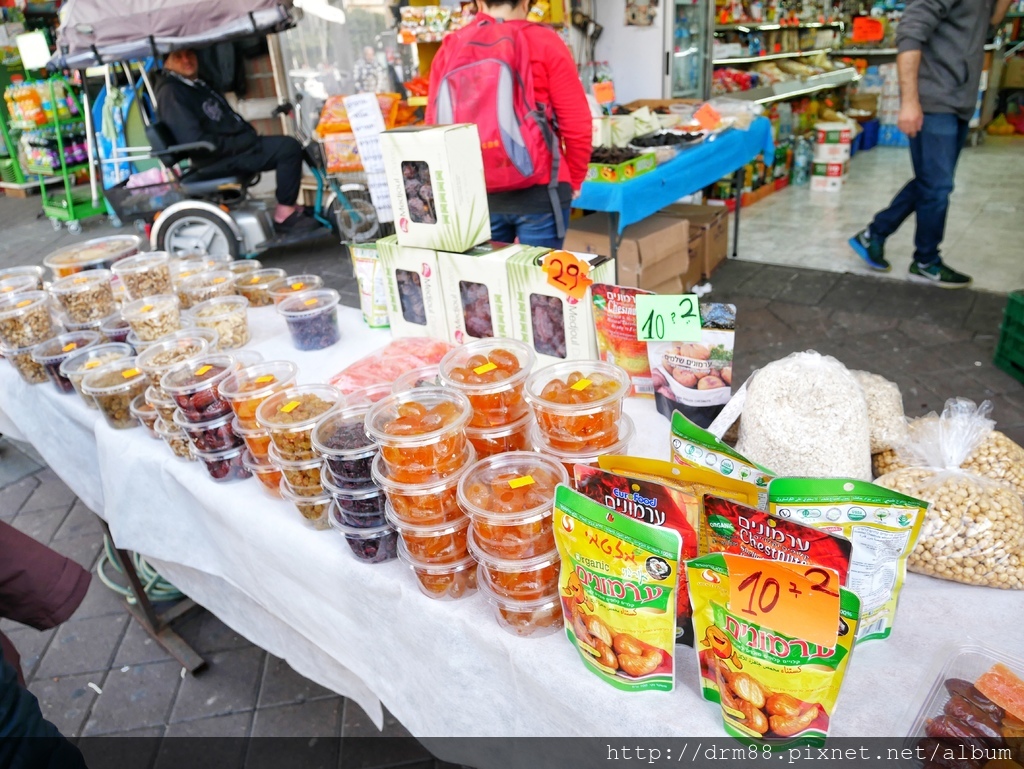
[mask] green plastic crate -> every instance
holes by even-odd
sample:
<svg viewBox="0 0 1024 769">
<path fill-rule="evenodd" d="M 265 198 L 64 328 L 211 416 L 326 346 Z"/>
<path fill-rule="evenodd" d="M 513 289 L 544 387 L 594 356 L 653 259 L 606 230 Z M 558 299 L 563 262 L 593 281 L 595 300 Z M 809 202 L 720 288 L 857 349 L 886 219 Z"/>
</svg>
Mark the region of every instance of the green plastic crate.
<svg viewBox="0 0 1024 769">
<path fill-rule="evenodd" d="M 0 159 L 0 180 L 7 183 L 17 183 L 17 178 L 14 166 L 14 161 L 9 158 L 4 159 Z"/>
<path fill-rule="evenodd" d="M 994 360 L 995 365 L 1019 381 L 1024 382 L 1024 291 L 1016 291 L 1009 294 L 1003 320 L 999 341 Z"/>
</svg>

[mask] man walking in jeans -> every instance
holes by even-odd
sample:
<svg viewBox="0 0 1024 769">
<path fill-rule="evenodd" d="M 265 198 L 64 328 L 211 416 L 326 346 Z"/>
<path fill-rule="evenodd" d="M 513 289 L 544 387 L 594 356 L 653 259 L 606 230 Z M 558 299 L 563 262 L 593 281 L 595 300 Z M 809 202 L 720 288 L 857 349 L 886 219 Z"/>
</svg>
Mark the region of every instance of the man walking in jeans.
<svg viewBox="0 0 1024 769">
<path fill-rule="evenodd" d="M 884 254 L 885 239 L 896 231 L 911 213 L 916 213 L 915 249 L 909 279 L 950 288 L 966 288 L 972 278 L 945 265 L 939 255 L 957 160 L 966 139 L 969 119 L 974 115 L 984 55 L 984 45 L 990 24 L 1000 24 L 1011 0 L 908 0 L 897 29 L 897 64 L 900 87 L 899 129 L 909 136 L 914 178 L 898 193 L 888 208 L 876 214 L 870 225 L 849 240 L 851 246 L 871 268 L 884 272 L 892 270 Z"/>
</svg>

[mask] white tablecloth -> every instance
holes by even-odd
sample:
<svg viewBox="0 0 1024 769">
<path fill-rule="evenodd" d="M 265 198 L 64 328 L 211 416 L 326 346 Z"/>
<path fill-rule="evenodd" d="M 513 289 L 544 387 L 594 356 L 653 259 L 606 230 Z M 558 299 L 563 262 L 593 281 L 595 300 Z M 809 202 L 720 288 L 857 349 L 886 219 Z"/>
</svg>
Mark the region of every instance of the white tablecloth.
<svg viewBox="0 0 1024 769">
<path fill-rule="evenodd" d="M 436 602 L 420 594 L 413 575 L 399 561 L 369 566 L 357 561 L 339 535 L 309 530 L 289 503 L 266 497 L 255 480 L 223 484 L 212 482 L 200 464 L 180 462 L 141 429 L 114 432 L 75 395 L 59 395 L 50 384 L 29 387 L 7 365 L 0 367 L 0 409 L 82 500 L 107 520 L 118 545 L 145 555 L 177 586 L 246 638 L 288 661 L 300 673 L 358 702 L 380 726 L 383 702 L 415 736 L 722 736 L 720 710 L 699 698 L 694 650 L 680 648 L 676 692 L 624 694 L 588 674 L 563 634 L 521 640 L 500 630 L 481 595 L 457 602 Z M 833 736 L 867 737 L 902 735 L 905 704 L 945 647 L 970 635 L 1011 652 L 1024 648 L 1024 593 L 971 587 L 910 574 L 903 591 L 894 635 L 888 640 L 856 648 L 831 729 Z M 300 384 L 320 381 L 388 341 L 388 333 L 367 330 L 356 311 L 342 309 L 343 342 L 323 352 L 295 352 L 280 317 L 270 308 L 250 311 L 254 347 L 268 359 L 287 358 L 298 362 Z M 629 401 L 626 408 L 638 426 L 633 454 L 668 458 L 668 423 L 647 401 Z"/>
</svg>

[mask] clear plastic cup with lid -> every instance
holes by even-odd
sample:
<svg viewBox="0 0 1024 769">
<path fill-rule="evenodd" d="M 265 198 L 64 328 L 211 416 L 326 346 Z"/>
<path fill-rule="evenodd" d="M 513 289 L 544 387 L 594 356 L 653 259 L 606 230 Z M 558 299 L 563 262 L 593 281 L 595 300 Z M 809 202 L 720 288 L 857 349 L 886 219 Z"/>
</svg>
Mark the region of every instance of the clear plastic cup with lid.
<svg viewBox="0 0 1024 769">
<path fill-rule="evenodd" d="M 218 263 L 210 259 L 201 257 L 181 258 L 171 259 L 170 268 L 172 284 L 176 290 L 182 281 L 189 277 L 215 268 Z M 182 304 L 183 309 L 189 307 L 183 299 Z"/>
<path fill-rule="evenodd" d="M 299 460 L 292 460 L 282 457 L 272 443 L 268 450 L 268 460 L 280 468 L 290 489 L 301 496 L 318 496 L 324 493 L 321 477 L 322 460 L 318 457 Z"/>
<path fill-rule="evenodd" d="M 142 238 L 136 235 L 116 235 L 93 239 L 63 247 L 44 258 L 43 263 L 51 272 L 55 279 L 86 270 L 97 268 L 109 268 L 122 259 L 138 253 L 142 244 Z"/>
<path fill-rule="evenodd" d="M 337 313 L 340 296 L 334 289 L 317 289 L 310 291 L 300 292 L 282 299 L 277 305 L 277 310 L 285 319 L 294 347 L 301 351 L 321 350 L 340 341 L 340 332 Z"/>
<path fill-rule="evenodd" d="M 160 417 L 156 409 L 147 402 L 144 393 L 137 396 L 130 404 L 130 412 L 146 429 L 149 435 L 153 438 L 159 440 L 161 436 L 155 431 L 155 424 Z"/>
<path fill-rule="evenodd" d="M 235 291 L 238 295 L 243 296 L 248 299 L 252 307 L 271 306 L 274 302 L 270 294 L 270 286 L 280 279 L 284 278 L 286 274 L 283 269 L 275 268 L 267 268 L 248 273 L 236 274 L 233 283 Z"/>
<path fill-rule="evenodd" d="M 471 523 L 467 538 L 468 550 L 481 565 L 482 576 L 486 577 L 490 586 L 502 597 L 517 600 L 532 600 L 557 594 L 560 568 L 560 555 L 554 547 L 548 552 L 526 558 L 518 558 L 510 559 L 491 556 L 480 548 L 475 531 L 475 524 Z"/>
<path fill-rule="evenodd" d="M 490 428 L 504 426 L 517 421 L 530 412 L 523 395 L 524 384 L 537 358 L 530 346 L 516 340 L 497 338 L 478 340 L 453 349 L 447 353 L 440 363 L 440 374 L 443 384 L 463 392 L 469 399 L 473 407 L 473 414 L 469 425 L 478 428 Z"/>
<path fill-rule="evenodd" d="M 243 350 L 231 350 L 229 354 L 235 362 L 237 369 L 244 369 L 255 365 L 264 361 L 263 355 L 259 351 L 252 349 L 245 349 Z"/>
<path fill-rule="evenodd" d="M 256 410 L 256 422 L 269 431 L 271 440 L 281 456 L 291 460 L 313 459 L 316 455 L 312 446 L 312 432 L 318 420 L 328 412 L 345 407 L 344 398 L 338 389 L 329 385 L 304 385 L 290 387 L 272 394 L 263 401 Z"/>
<path fill-rule="evenodd" d="M 372 483 L 361 485 L 338 481 L 327 467 L 321 474 L 321 478 L 324 490 L 332 496 L 335 506 L 335 513 L 342 524 L 358 528 L 370 528 L 386 524 L 386 520 L 384 511 L 386 500 L 384 490 Z"/>
<path fill-rule="evenodd" d="M 84 350 L 79 349 L 70 354 L 60 365 L 60 374 L 69 380 L 88 407 L 94 409 L 98 408 L 92 397 L 85 394 L 82 389 L 82 381 L 88 372 L 114 362 L 133 356 L 133 351 L 130 345 L 122 343 L 108 343 L 97 345 Z"/>
<path fill-rule="evenodd" d="M 186 461 L 195 461 L 191 445 L 185 433 L 171 423 L 169 423 L 159 416 L 154 425 L 154 431 L 164 442 L 175 456 Z"/>
<path fill-rule="evenodd" d="M 558 484 L 570 485 L 570 477 L 561 464 L 551 458 L 535 452 L 513 452 L 479 459 L 460 480 L 458 491 L 459 503 L 474 523 L 475 539 L 481 551 L 493 557 L 507 559 L 527 558 L 546 553 L 555 547 L 552 525 L 552 517 L 555 489 Z"/>
<path fill-rule="evenodd" d="M 185 278 L 179 285 L 177 293 L 187 295 L 190 307 L 194 307 L 203 302 L 216 297 L 235 295 L 234 284 L 235 275 L 231 271 L 224 269 L 214 269 Z"/>
<path fill-rule="evenodd" d="M 535 422 L 532 413 L 528 413 L 509 425 L 493 428 L 478 428 L 466 426 L 466 437 L 476 450 L 480 458 L 513 451 L 529 451 L 533 449 L 532 438 Z"/>
<path fill-rule="evenodd" d="M 251 274 L 260 270 L 263 268 L 262 262 L 256 259 L 238 259 L 225 263 L 225 268 L 236 275 Z"/>
<path fill-rule="evenodd" d="M 620 366 L 602 361 L 574 361 L 554 364 L 534 372 L 526 382 L 526 396 L 534 410 L 540 431 L 551 446 L 564 451 L 587 451 L 607 448 L 618 441 L 617 423 L 622 413 L 622 403 L 632 386 L 629 376 Z"/>
<path fill-rule="evenodd" d="M 286 298 L 296 293 L 319 289 L 324 285 L 321 277 L 313 274 L 284 275 L 268 285 L 269 296 L 274 304 L 278 304 Z"/>
<path fill-rule="evenodd" d="M 287 486 L 287 481 L 283 477 L 279 489 L 282 497 L 293 505 L 299 513 L 306 524 L 316 530 L 326 530 L 330 528 L 329 511 L 333 499 L 327 493 L 317 497 L 309 497 L 298 495 Z"/>
<path fill-rule="evenodd" d="M 416 368 L 406 372 L 396 379 L 392 385 L 392 392 L 396 394 L 422 387 L 434 387 L 443 386 L 440 377 L 440 368 L 438 364 L 433 364 Z"/>
<path fill-rule="evenodd" d="M 51 314 L 49 294 L 43 291 L 26 291 L 0 296 L 0 344 L 10 348 L 22 348 L 32 346 L 50 338 L 58 332 Z"/>
<path fill-rule="evenodd" d="M 196 448 L 193 443 L 193 453 L 197 460 L 203 463 L 211 479 L 217 482 L 228 482 L 245 479 L 251 477 L 251 473 L 245 466 L 242 460 L 242 455 L 246 450 L 244 446 L 238 446 L 215 451 L 202 451 Z"/>
<path fill-rule="evenodd" d="M 335 502 L 329 513 L 329 521 L 332 528 L 340 533 L 345 539 L 354 556 L 362 562 L 371 564 L 385 562 L 397 558 L 397 545 L 398 535 L 392 527 L 386 524 L 370 527 L 355 527 L 347 525 L 340 520 L 337 514 L 337 506 Z"/>
<path fill-rule="evenodd" d="M 42 290 L 40 283 L 33 275 L 27 274 L 21 274 L 0 278 L 0 296 L 7 294 L 22 293 L 28 291 Z"/>
<path fill-rule="evenodd" d="M 220 395 L 229 401 L 241 425 L 247 429 L 262 429 L 256 419 L 256 411 L 263 401 L 275 393 L 291 387 L 295 384 L 298 371 L 297 365 L 291 361 L 278 360 L 261 362 L 241 369 L 224 380 L 220 386 Z"/>
<path fill-rule="evenodd" d="M 34 360 L 43 366 L 57 390 L 62 393 L 70 393 L 76 390 L 71 380 L 61 373 L 61 366 L 68 358 L 80 351 L 86 351 L 91 348 L 98 346 L 102 341 L 99 333 L 92 331 L 83 331 L 62 334 L 45 341 L 35 346 L 32 353 Z"/>
<path fill-rule="evenodd" d="M 466 453 L 462 459 L 462 469 L 449 477 L 416 484 L 408 484 L 395 481 L 381 457 L 375 457 L 372 466 L 373 481 L 384 489 L 397 520 L 412 525 L 436 525 L 464 518 L 465 513 L 458 503 L 457 490 L 461 477 L 475 461 L 475 453 L 471 446 L 467 446 Z"/>
<path fill-rule="evenodd" d="M 162 294 L 142 298 L 131 302 L 122 308 L 122 316 L 129 324 L 140 341 L 152 342 L 179 329 L 181 319 L 177 295 Z"/>
<path fill-rule="evenodd" d="M 318 420 L 311 435 L 312 446 L 316 453 L 324 458 L 334 475 L 340 480 L 352 483 L 364 483 L 372 481 L 371 467 L 378 450 L 377 443 L 367 436 L 364 428 L 365 416 L 369 406 L 363 405 L 344 408 L 330 413 Z"/>
<path fill-rule="evenodd" d="M 449 388 L 420 388 L 389 396 L 376 403 L 366 415 L 365 426 L 367 434 L 381 446 L 381 455 L 394 479 L 401 483 L 420 483 L 451 475 L 460 469 L 467 444 L 465 429 L 473 410 L 465 395 Z"/>
<path fill-rule="evenodd" d="M 628 415 L 623 414 L 617 423 L 617 429 L 618 441 L 607 448 L 577 452 L 567 451 L 553 447 L 547 443 L 545 436 L 535 426 L 532 436 L 532 441 L 537 451 L 551 457 L 563 465 L 567 472 L 572 475 L 574 465 L 578 464 L 596 466 L 601 455 L 627 455 L 635 434 L 634 424 Z"/>
<path fill-rule="evenodd" d="M 369 406 L 381 400 L 392 393 L 392 383 L 378 383 L 365 386 L 352 391 L 346 394 L 346 402 L 352 406 Z"/>
<path fill-rule="evenodd" d="M 223 450 L 244 444 L 243 440 L 234 434 L 231 428 L 232 415 L 228 414 L 197 423 L 191 422 L 184 417 L 180 409 L 176 409 L 173 418 L 173 424 L 185 432 L 196 451 L 211 452 Z"/>
<path fill-rule="evenodd" d="M 146 400 L 158 413 L 162 419 L 164 419 L 168 426 L 176 429 L 180 429 L 174 423 L 173 417 L 177 407 L 173 399 L 172 399 L 151 384 L 146 390 L 144 394 Z"/>
<path fill-rule="evenodd" d="M 202 422 L 232 413 L 230 403 L 219 394 L 219 384 L 236 370 L 235 361 L 229 354 L 206 354 L 178 363 L 163 373 L 160 379 L 160 389 L 174 400 L 184 419 L 192 423 Z"/>
<path fill-rule="evenodd" d="M 50 292 L 58 302 L 69 320 L 75 323 L 85 323 L 100 321 L 114 313 L 117 309 L 111 283 L 111 271 L 98 269 L 79 273 L 53 282 L 49 288 Z"/>
<path fill-rule="evenodd" d="M 45 269 L 41 266 L 35 265 L 23 265 L 4 268 L 0 268 L 0 281 L 16 278 L 32 277 L 35 281 L 35 290 L 43 290 L 44 286 Z"/>
<path fill-rule="evenodd" d="M 553 634 L 562 630 L 564 622 L 562 603 L 558 593 L 527 600 L 515 599 L 503 595 L 494 586 L 490 580 L 485 566 L 481 564 L 478 570 L 478 588 L 490 607 L 499 626 L 507 632 L 518 637 L 538 638 Z"/>
<path fill-rule="evenodd" d="M 178 337 L 159 341 L 148 345 L 144 351 L 139 353 L 137 362 L 140 368 L 147 374 L 155 390 L 164 397 L 170 396 L 163 389 L 161 383 L 163 375 L 178 364 L 199 358 L 210 353 L 209 343 L 199 335 L 189 334 Z"/>
<path fill-rule="evenodd" d="M 36 345 L 31 345 L 24 347 L 10 347 L 0 344 L 0 356 L 8 360 L 25 382 L 31 385 L 45 383 L 49 379 L 45 368 L 34 360 L 32 353 Z"/>
<path fill-rule="evenodd" d="M 281 499 L 280 487 L 282 476 L 280 469 L 265 459 L 260 459 L 254 456 L 248 448 L 241 456 L 243 464 L 260 483 L 263 488 L 270 496 Z"/>
<path fill-rule="evenodd" d="M 195 305 L 189 312 L 197 327 L 213 329 L 218 334 L 220 350 L 232 350 L 241 347 L 250 341 L 250 334 L 247 311 L 249 303 L 246 297 L 232 295 L 212 298 Z"/>
<path fill-rule="evenodd" d="M 119 311 L 107 316 L 102 319 L 99 328 L 100 332 L 106 337 L 109 342 L 113 342 L 122 343 L 126 341 L 131 331 L 131 326 L 121 315 Z"/>
<path fill-rule="evenodd" d="M 251 429 L 243 427 L 239 421 L 236 415 L 231 424 L 232 431 L 244 440 L 254 460 L 265 463 L 269 461 L 270 436 L 268 431 L 261 428 Z"/>
<path fill-rule="evenodd" d="M 109 426 L 114 429 L 128 429 L 136 427 L 138 423 L 130 408 L 132 401 L 139 395 L 144 393 L 149 384 L 147 376 L 138 366 L 135 358 L 126 358 L 90 371 L 85 375 L 82 384 L 83 392 L 94 399 Z"/>
<path fill-rule="evenodd" d="M 120 260 L 110 269 L 121 282 L 124 287 L 129 300 L 137 300 L 146 297 L 171 293 L 173 287 L 170 266 L 171 259 L 168 253 L 160 251 L 140 253 Z"/>
<path fill-rule="evenodd" d="M 469 555 L 459 561 L 443 564 L 435 564 L 422 562 L 412 556 L 405 547 L 404 542 L 400 539 L 397 546 L 399 558 L 410 567 L 414 574 L 421 592 L 426 596 L 435 600 L 459 600 L 475 594 L 478 588 L 477 575 L 477 562 Z"/>
<path fill-rule="evenodd" d="M 468 553 L 466 542 L 470 520 L 464 516 L 455 520 L 433 525 L 415 525 L 403 522 L 395 515 L 392 506 L 388 503 L 385 507 L 385 518 L 399 533 L 408 553 L 419 562 L 434 564 L 453 563 L 465 558 Z"/>
</svg>

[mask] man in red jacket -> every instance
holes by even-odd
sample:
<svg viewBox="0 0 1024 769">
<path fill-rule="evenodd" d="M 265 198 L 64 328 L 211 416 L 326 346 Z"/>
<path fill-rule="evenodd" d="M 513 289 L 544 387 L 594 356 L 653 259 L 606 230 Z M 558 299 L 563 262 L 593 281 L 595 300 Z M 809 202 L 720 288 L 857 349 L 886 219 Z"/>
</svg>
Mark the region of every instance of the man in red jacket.
<svg viewBox="0 0 1024 769">
<path fill-rule="evenodd" d="M 528 46 L 535 101 L 542 108 L 555 134 L 557 157 L 557 187 L 550 187 L 550 173 L 538 183 L 524 188 L 498 192 L 488 188 L 488 203 L 491 216 L 492 239 L 502 242 L 518 241 L 525 245 L 561 248 L 572 199 L 578 195 L 585 178 L 591 153 L 592 121 L 586 96 L 568 47 L 552 29 L 541 24 L 528 24 L 522 34 Z M 436 105 L 440 82 L 451 69 L 451 59 L 463 37 L 474 33 L 476 25 L 472 24 L 446 38 L 432 62 L 430 82 L 430 104 Z M 481 8 L 474 21 L 487 20 L 498 23 L 526 20 L 530 0 L 478 0 Z"/>
</svg>

